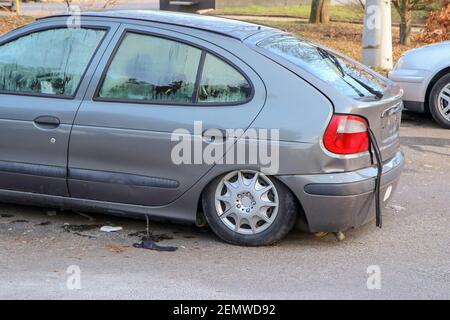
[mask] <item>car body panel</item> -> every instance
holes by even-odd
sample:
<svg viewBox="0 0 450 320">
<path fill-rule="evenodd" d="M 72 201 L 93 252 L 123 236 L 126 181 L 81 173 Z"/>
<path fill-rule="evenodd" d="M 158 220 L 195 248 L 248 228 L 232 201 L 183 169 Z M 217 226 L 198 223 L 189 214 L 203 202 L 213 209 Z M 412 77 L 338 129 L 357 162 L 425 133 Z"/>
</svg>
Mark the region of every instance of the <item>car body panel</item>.
<svg viewBox="0 0 450 320">
<path fill-rule="evenodd" d="M 98 62 L 95 55 L 88 67 L 73 98 L 27 94 L 16 94 L 6 93 L 0 94 L 0 147 L 2 151 L 0 155 L 0 188 L 13 189 L 24 191 L 64 196 L 69 196 L 66 183 L 67 169 L 67 150 L 71 128 L 76 113 L 84 95 L 91 76 Z M 53 22 L 43 21 L 35 23 L 9 33 L 1 38 L 1 44 L 7 43 L 17 38 L 34 32 L 46 30 L 50 28 L 66 27 L 66 22 L 63 18 Z M 102 52 L 119 24 L 90 22 L 89 27 L 98 28 L 109 30 L 97 49 L 98 55 Z M 56 117 L 60 124 L 55 128 L 38 125 L 35 120 L 40 117 Z"/>
<path fill-rule="evenodd" d="M 315 175 L 306 175 L 300 176 L 292 175 L 279 177 L 297 196 L 306 214 L 309 231 L 314 232 L 336 232 L 358 227 L 375 218 L 375 201 L 373 195 L 375 184 L 376 168 L 371 167 L 355 171 L 335 174 Z M 402 152 L 397 152 L 394 157 L 383 165 L 383 174 L 381 180 L 381 188 L 382 205 L 386 206 L 391 197 L 394 193 L 405 162 Z"/>
<path fill-rule="evenodd" d="M 399 84 L 404 91 L 404 97 L 405 105 L 410 111 L 425 112 L 427 95 L 431 89 L 430 85 L 442 71 L 450 68 L 450 62 L 448 53 L 450 49 L 450 41 L 425 46 L 408 51 L 402 56 L 397 64 L 389 74 L 389 78 Z"/>
<path fill-rule="evenodd" d="M 370 126 L 379 140 L 384 161 L 390 159 L 395 155 L 399 145 L 399 136 L 391 137 L 390 141 L 383 141 L 382 124 L 383 121 L 382 116 L 385 111 L 396 106 L 402 102 L 402 91 L 400 87 L 389 80 L 383 77 L 388 86 L 382 99 L 369 101 L 362 100 L 358 100 L 345 96 L 336 89 L 325 82 L 317 78 L 298 66 L 272 53 L 257 46 L 260 41 L 275 34 L 284 34 L 284 32 L 277 30 L 269 30 L 257 34 L 247 39 L 246 44 L 258 52 L 295 74 L 327 97 L 332 103 L 335 113 L 346 114 L 353 114 L 362 116 L 368 120 Z M 371 161 L 369 152 L 348 156 L 339 156 L 328 154 L 325 150 L 325 154 L 320 157 L 321 161 L 325 161 L 323 168 L 327 168 L 326 172 L 355 170 L 370 165 Z M 350 58 L 346 57 L 351 62 L 363 67 L 360 63 Z M 331 52 L 335 52 L 332 49 L 322 47 Z M 375 72 L 369 70 L 370 74 Z"/>
<path fill-rule="evenodd" d="M 41 172 L 46 178 L 67 182 L 68 190 L 63 186 L 55 192 L 37 193 L 30 189 L 8 188 L 0 189 L 0 200 L 7 202 L 17 202 L 45 206 L 139 216 L 145 215 L 171 221 L 195 222 L 198 217 L 199 204 L 203 190 L 212 180 L 233 170 L 261 170 L 262 164 L 205 164 L 177 166 L 170 161 L 170 153 L 174 144 L 170 139 L 173 130 L 182 128 L 205 145 L 200 134 L 193 132 L 194 121 L 203 120 L 203 129 L 280 129 L 279 138 L 280 161 L 278 170 L 273 177 L 288 186 L 298 199 L 313 231 L 341 231 L 369 220 L 373 212 L 373 191 L 376 169 L 369 152 L 348 156 L 340 156 L 327 152 L 322 143 L 324 131 L 334 113 L 355 114 L 366 118 L 380 140 L 386 171 L 382 191 L 395 184 L 405 161 L 398 153 L 399 136 L 395 136 L 388 142 L 382 141 L 383 114 L 401 102 L 401 89 L 390 82 L 383 99 L 376 101 L 358 101 L 345 96 L 324 82 L 291 63 L 269 54 L 256 46 L 259 40 L 266 36 L 280 31 L 250 24 L 199 17 L 176 21 L 178 15 L 168 16 L 128 12 L 82 13 L 81 23 L 87 25 L 94 23 L 111 26 L 108 40 L 103 43 L 92 61 L 75 98 L 60 105 L 54 97 L 39 101 L 34 97 L 17 97 L 24 102 L 31 98 L 36 105 L 44 103 L 46 107 L 55 105 L 63 122 L 60 135 L 69 139 L 56 139 L 64 143 L 58 150 L 58 156 L 47 151 L 36 163 L 60 167 L 68 179 L 58 179 L 60 171 L 37 167 L 28 167 L 29 173 Z M 242 105 L 224 106 L 190 106 L 98 101 L 94 99 L 97 86 L 109 58 L 121 36 L 127 30 L 137 30 L 171 37 L 198 45 L 230 61 L 247 75 L 256 89 L 252 100 Z M 304 190 L 306 185 L 316 184 L 315 189 L 327 183 L 331 185 L 327 190 L 335 189 L 338 182 L 351 194 L 333 195 L 312 195 Z M 64 23 L 69 16 L 63 15 L 44 19 L 10 34 L 19 34 L 27 29 Z M 25 112 L 30 119 L 33 114 L 9 104 L 7 96 L 4 109 L 0 108 L 0 119 L 10 112 Z M 22 157 L 30 157 L 33 146 L 25 144 Z M 25 170 L 21 167 L 8 167 L 9 175 Z M 33 133 L 27 126 L 20 135 L 23 139 Z M 354 182 L 363 188 L 364 192 L 352 193 Z M 239 143 L 248 143 L 244 135 L 232 138 Z M 49 139 L 43 132 L 32 139 Z M 16 159 L 12 151 L 6 161 Z"/>
</svg>

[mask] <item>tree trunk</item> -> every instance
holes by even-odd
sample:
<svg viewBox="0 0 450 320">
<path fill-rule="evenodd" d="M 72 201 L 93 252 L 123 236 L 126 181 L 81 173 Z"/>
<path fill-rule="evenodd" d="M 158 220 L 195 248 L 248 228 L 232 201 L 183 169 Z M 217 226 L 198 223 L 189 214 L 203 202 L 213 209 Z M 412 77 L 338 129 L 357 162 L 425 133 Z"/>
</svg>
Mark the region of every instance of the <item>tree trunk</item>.
<svg viewBox="0 0 450 320">
<path fill-rule="evenodd" d="M 400 15 L 401 20 L 400 27 L 400 44 L 405 45 L 410 45 L 411 41 L 411 36 L 412 22 L 411 11 L 407 10 L 403 10 L 403 11 Z"/>
<path fill-rule="evenodd" d="M 330 0 L 313 0 L 311 6 L 311 10 L 309 22 L 312 23 L 328 23 L 330 20 L 329 12 Z"/>
<path fill-rule="evenodd" d="M 321 14 L 324 0 L 313 0 L 311 6 L 311 10 L 309 22 L 312 23 L 321 23 Z"/>
<path fill-rule="evenodd" d="M 321 10 L 321 23 L 327 23 L 330 21 L 329 8 L 330 4 L 330 0 L 323 0 L 323 2 Z"/>
</svg>

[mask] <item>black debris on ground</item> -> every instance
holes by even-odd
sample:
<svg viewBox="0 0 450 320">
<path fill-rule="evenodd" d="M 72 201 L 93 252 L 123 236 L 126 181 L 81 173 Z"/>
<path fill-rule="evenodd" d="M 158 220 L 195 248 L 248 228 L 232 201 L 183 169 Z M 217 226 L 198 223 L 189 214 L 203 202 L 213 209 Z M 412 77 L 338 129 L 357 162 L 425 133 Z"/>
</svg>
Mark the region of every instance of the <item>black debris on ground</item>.
<svg viewBox="0 0 450 320">
<path fill-rule="evenodd" d="M 83 237 L 90 239 L 96 239 L 96 237 L 91 235 L 83 234 L 79 232 L 74 232 L 72 233 L 78 236 Z"/>
<path fill-rule="evenodd" d="M 96 237 L 94 236 L 81 233 L 81 232 L 94 230 L 99 228 L 102 226 L 100 225 L 72 225 L 66 224 L 61 227 L 62 228 L 63 228 L 65 232 L 72 233 L 78 236 L 87 238 L 92 239 L 96 239 Z"/>
<path fill-rule="evenodd" d="M 149 231 L 149 235 L 147 235 L 147 231 L 143 230 L 144 231 L 139 231 L 132 233 L 128 234 L 128 236 L 133 237 L 138 237 L 142 240 L 140 241 L 146 241 L 151 240 L 149 241 L 159 242 L 163 240 L 170 240 L 175 239 L 171 236 L 166 234 L 154 234 L 150 232 Z"/>
<path fill-rule="evenodd" d="M 88 231 L 100 228 L 102 226 L 100 225 L 88 225 L 90 224 L 84 225 L 72 225 L 66 224 L 61 227 L 67 232 L 79 232 Z"/>
<path fill-rule="evenodd" d="M 49 221 L 46 221 L 36 224 L 36 226 L 46 226 L 51 224 L 51 222 Z"/>
<path fill-rule="evenodd" d="M 145 240 L 147 241 L 142 241 L 139 243 L 134 243 L 133 246 L 135 248 L 140 248 L 158 251 L 172 252 L 178 250 L 178 248 L 173 246 L 161 246 L 151 240 Z"/>
<path fill-rule="evenodd" d="M 158 251 L 172 252 L 178 250 L 178 247 L 170 246 L 162 246 L 157 244 L 153 239 L 155 236 L 150 231 L 150 225 L 149 218 L 150 217 L 146 216 L 146 229 L 144 232 L 144 236 L 142 237 L 142 241 L 138 243 L 134 243 L 133 246 L 135 248 L 139 248 Z M 167 238 L 172 239 L 172 237 L 165 235 L 164 236 L 167 240 Z M 134 234 L 142 235 L 142 231 L 138 232 Z M 161 238 L 158 240 L 162 240 Z M 163 235 L 158 235 L 161 236 Z"/>
<path fill-rule="evenodd" d="M 9 214 L 0 214 L 0 217 L 5 218 L 10 218 L 14 216 L 10 214 Z"/>
<path fill-rule="evenodd" d="M 14 220 L 10 222 L 11 224 L 20 223 L 28 223 L 29 221 L 21 219 L 17 219 L 19 220 Z"/>
</svg>

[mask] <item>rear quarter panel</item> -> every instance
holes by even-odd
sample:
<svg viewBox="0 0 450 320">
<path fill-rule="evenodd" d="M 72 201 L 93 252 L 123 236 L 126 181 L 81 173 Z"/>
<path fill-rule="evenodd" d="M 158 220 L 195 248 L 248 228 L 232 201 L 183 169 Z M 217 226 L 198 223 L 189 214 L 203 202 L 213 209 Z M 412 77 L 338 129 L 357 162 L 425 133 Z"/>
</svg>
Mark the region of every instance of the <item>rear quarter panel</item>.
<svg viewBox="0 0 450 320">
<path fill-rule="evenodd" d="M 267 86 L 268 100 L 264 109 L 254 124 L 261 127 L 267 126 L 274 119 L 282 125 L 280 132 L 281 140 L 302 143 L 310 143 L 307 152 L 300 153 L 290 150 L 279 153 L 284 154 L 295 153 L 297 157 L 292 161 L 286 160 L 286 166 L 280 165 L 282 174 L 296 174 L 329 173 L 349 171 L 361 169 L 372 165 L 369 152 L 352 155 L 336 155 L 329 152 L 323 147 L 322 141 L 324 132 L 333 113 L 360 115 L 367 119 L 374 132 L 379 136 L 381 132 L 381 116 L 383 111 L 402 101 L 400 88 L 387 79 L 388 87 L 383 98 L 378 101 L 359 101 L 346 96 L 333 87 L 290 62 L 257 46 L 261 40 L 279 31 L 263 32 L 250 38 L 246 42 L 249 47 L 258 52 L 268 60 L 266 68 L 258 68 Z M 399 145 L 399 139 L 383 151 L 383 159 L 386 160 L 393 156 Z M 284 95 L 276 95 L 281 91 Z M 280 162 L 284 162 L 283 155 Z M 271 102 L 270 98 L 274 98 Z"/>
</svg>

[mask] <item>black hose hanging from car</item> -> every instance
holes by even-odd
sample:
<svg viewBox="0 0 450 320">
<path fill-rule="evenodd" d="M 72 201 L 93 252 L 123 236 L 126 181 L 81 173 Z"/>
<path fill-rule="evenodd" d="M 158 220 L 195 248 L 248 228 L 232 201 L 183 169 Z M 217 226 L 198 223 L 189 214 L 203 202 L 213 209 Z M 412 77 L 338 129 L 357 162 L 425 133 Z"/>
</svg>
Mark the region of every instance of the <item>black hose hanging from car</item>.
<svg viewBox="0 0 450 320">
<path fill-rule="evenodd" d="M 368 130 L 370 145 L 370 149 L 372 153 L 372 148 L 376 159 L 377 170 L 377 174 L 375 182 L 375 196 L 376 218 L 376 226 L 380 228 L 382 227 L 382 214 L 380 193 L 382 172 L 383 167 L 382 162 L 382 155 L 374 133 L 369 127 Z"/>
</svg>

